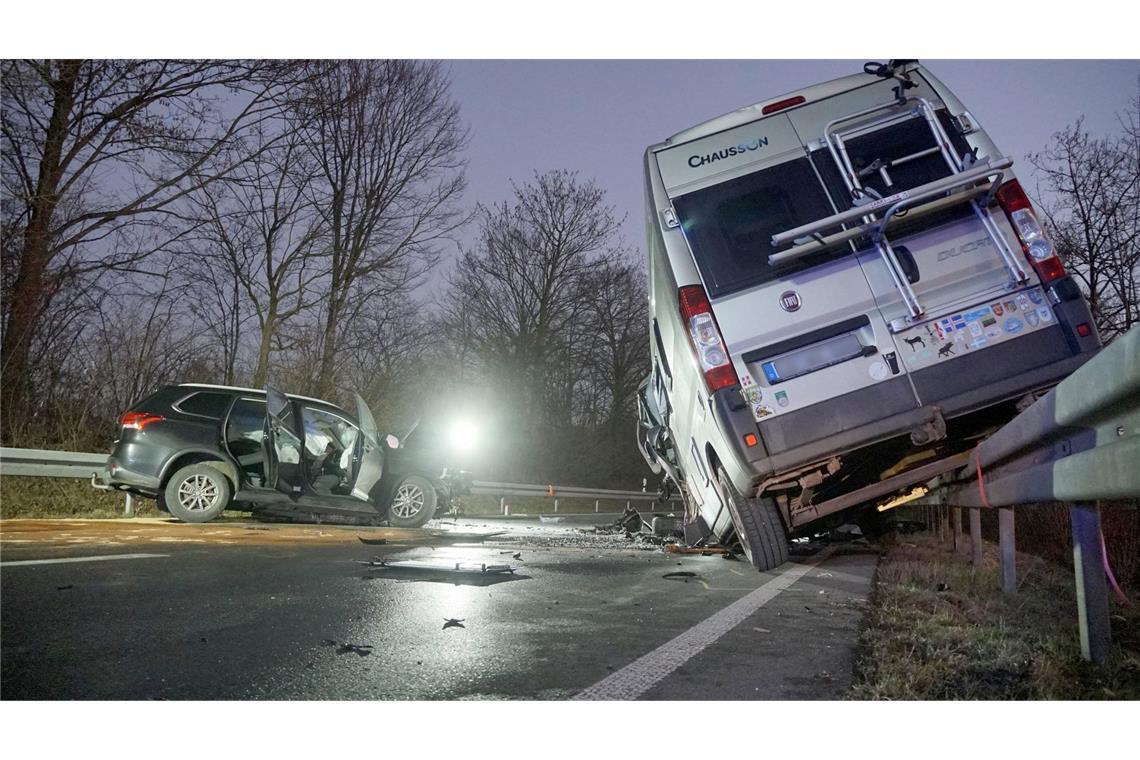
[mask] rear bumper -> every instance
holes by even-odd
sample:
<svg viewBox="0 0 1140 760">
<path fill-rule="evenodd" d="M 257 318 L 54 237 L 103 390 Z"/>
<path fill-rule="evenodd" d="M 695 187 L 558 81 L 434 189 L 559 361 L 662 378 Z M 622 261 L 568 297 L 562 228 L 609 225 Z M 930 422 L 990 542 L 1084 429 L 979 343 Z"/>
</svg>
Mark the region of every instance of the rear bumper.
<svg viewBox="0 0 1140 760">
<path fill-rule="evenodd" d="M 1061 326 L 947 362 L 906 376 L 899 377 L 755 424 L 748 406 L 733 410 L 728 402 L 716 403 L 718 421 L 754 481 L 906 434 L 941 416 L 948 420 L 1055 385 L 1097 353 L 1093 349 L 1072 356 Z M 743 433 L 750 424 L 753 431 L 758 428 L 762 445 L 751 449 L 743 446 Z M 739 393 L 733 388 L 719 393 Z"/>
<path fill-rule="evenodd" d="M 135 493 L 146 496 L 155 496 L 161 487 L 159 477 L 130 470 L 122 466 L 114 455 L 109 457 L 102 473 L 96 474 L 102 477 L 102 483 L 107 488 Z M 100 488 L 100 483 L 92 482 L 96 488 Z"/>
</svg>

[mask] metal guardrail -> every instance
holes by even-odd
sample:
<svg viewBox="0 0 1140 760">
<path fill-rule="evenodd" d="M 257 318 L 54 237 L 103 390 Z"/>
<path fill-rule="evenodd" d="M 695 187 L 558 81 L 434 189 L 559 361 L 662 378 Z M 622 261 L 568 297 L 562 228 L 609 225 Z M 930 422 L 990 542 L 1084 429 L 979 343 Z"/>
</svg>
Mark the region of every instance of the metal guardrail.
<svg viewBox="0 0 1140 760">
<path fill-rule="evenodd" d="M 1140 499 L 1140 329 L 1134 328 L 1100 352 L 1005 426 L 978 445 L 961 471 L 929 481 L 929 494 L 916 504 L 931 510 L 930 521 L 939 525 L 939 534 L 952 533 L 955 550 L 965 552 L 961 509 L 969 509 L 970 544 L 974 565 L 982 563 L 981 509 L 997 509 L 1002 591 L 1016 592 L 1014 508 L 1043 503 L 1067 503 L 1070 510 L 1082 656 L 1101 665 L 1107 661 L 1111 646 L 1107 577 L 1098 501 Z"/>
<path fill-rule="evenodd" d="M 108 454 L 13 448 L 0 448 L 0 475 L 10 475 L 89 479 L 93 472 L 101 472 L 108 458 Z M 607 489 L 591 489 L 586 487 L 475 481 L 471 490 L 472 494 L 498 496 L 503 514 L 509 514 L 509 505 L 505 498 L 511 496 L 540 497 L 553 498 L 554 510 L 558 512 L 558 499 L 595 499 L 595 511 L 599 512 L 601 501 L 633 502 L 638 501 L 655 501 L 658 497 L 656 493 Z M 133 511 L 133 501 L 128 493 L 127 515 Z"/>
<path fill-rule="evenodd" d="M 0 448 L 0 474 L 30 476 L 90 478 L 92 471 L 100 471 L 104 468 L 108 455 L 104 454 L 12 448 Z"/>
</svg>

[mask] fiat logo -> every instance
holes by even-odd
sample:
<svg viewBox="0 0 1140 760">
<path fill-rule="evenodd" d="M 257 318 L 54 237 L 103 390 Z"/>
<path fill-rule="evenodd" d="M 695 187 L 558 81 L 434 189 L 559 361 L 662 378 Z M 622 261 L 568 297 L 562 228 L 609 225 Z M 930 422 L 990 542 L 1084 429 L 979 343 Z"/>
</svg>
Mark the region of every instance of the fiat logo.
<svg viewBox="0 0 1140 760">
<path fill-rule="evenodd" d="M 789 290 L 781 294 L 779 300 L 781 308 L 787 312 L 794 312 L 800 309 L 801 305 L 801 299 L 797 292 Z"/>
</svg>

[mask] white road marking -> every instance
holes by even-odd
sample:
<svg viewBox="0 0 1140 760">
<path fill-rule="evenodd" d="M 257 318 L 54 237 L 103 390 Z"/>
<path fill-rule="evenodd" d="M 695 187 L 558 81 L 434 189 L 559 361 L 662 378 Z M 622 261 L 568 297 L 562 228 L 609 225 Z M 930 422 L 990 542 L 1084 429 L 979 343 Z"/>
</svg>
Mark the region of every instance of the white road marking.
<svg viewBox="0 0 1140 760">
<path fill-rule="evenodd" d="M 827 548 L 814 556 L 809 564 L 794 564 L 779 575 L 727 607 L 618 671 L 573 696 L 572 700 L 632 700 L 646 692 L 690 659 L 700 653 L 812 570 L 832 553 L 833 548 Z"/>
<path fill-rule="evenodd" d="M 54 564 L 116 560 L 124 560 L 167 557 L 170 555 L 158 554 L 135 553 L 137 554 L 122 554 L 50 559 L 17 561 L 0 562 L 0 567 Z"/>
</svg>

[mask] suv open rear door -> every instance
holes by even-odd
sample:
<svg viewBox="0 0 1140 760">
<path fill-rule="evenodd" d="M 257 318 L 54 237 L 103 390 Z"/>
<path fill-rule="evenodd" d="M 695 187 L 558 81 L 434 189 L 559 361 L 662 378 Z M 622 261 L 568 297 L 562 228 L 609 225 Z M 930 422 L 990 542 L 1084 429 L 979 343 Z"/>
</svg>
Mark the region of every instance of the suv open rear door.
<svg viewBox="0 0 1140 760">
<path fill-rule="evenodd" d="M 298 425 L 293 403 L 280 391 L 270 386 L 266 386 L 267 400 L 264 443 L 266 449 L 266 460 L 268 464 L 268 473 L 267 484 L 281 492 L 294 497 L 301 493 L 301 464 L 302 440 L 298 434 Z"/>
</svg>

